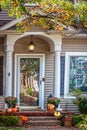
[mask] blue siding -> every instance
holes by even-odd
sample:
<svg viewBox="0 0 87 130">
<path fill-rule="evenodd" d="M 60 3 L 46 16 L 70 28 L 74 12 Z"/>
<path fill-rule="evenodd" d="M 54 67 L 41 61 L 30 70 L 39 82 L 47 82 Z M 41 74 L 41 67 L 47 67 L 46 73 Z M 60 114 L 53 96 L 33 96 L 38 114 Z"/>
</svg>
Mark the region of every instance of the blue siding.
<svg viewBox="0 0 87 130">
<path fill-rule="evenodd" d="M 60 95 L 63 96 L 64 94 L 64 80 L 65 68 L 65 56 L 61 56 L 60 59 Z"/>
</svg>

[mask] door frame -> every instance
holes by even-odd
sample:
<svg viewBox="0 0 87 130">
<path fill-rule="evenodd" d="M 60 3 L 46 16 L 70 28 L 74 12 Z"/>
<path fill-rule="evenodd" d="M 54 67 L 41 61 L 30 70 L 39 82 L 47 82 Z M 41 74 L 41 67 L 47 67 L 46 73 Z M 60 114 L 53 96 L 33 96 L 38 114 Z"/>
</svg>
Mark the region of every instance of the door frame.
<svg viewBox="0 0 87 130">
<path fill-rule="evenodd" d="M 40 79 L 39 83 L 40 81 L 39 92 L 39 107 L 41 107 L 41 109 L 44 109 L 44 80 L 43 80 L 45 76 L 45 54 L 15 54 L 15 69 L 14 73 L 15 71 L 14 76 L 14 96 L 18 98 L 18 105 L 20 101 L 19 102 L 19 97 L 20 93 L 19 95 L 20 89 L 19 91 L 20 87 L 19 88 L 20 80 L 19 76 L 20 78 L 20 72 L 19 67 L 20 69 L 20 63 L 19 65 L 20 61 L 20 58 L 40 58 Z"/>
</svg>

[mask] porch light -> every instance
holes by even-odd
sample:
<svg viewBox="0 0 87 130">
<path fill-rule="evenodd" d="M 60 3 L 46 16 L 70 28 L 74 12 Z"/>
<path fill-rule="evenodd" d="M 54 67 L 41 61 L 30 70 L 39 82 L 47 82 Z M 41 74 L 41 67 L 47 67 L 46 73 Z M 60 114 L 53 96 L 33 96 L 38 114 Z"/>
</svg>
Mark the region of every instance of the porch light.
<svg viewBox="0 0 87 130">
<path fill-rule="evenodd" d="M 31 36 L 31 40 L 28 45 L 28 50 L 31 52 L 33 52 L 35 48 L 35 45 L 32 40 L 32 34 Z"/>
</svg>

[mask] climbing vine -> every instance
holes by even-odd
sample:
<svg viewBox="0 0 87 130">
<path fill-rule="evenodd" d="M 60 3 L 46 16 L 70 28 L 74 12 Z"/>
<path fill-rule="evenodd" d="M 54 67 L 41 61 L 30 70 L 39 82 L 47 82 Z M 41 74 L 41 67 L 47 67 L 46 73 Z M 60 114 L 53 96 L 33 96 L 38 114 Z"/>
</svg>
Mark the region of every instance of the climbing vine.
<svg viewBox="0 0 87 130">
<path fill-rule="evenodd" d="M 33 26 L 40 26 L 45 29 L 51 29 L 63 31 L 66 27 L 66 29 L 70 26 L 72 26 L 77 29 L 79 29 L 78 28 L 87 30 L 87 2 L 85 1 L 84 1 L 77 3 L 76 0 L 75 1 L 75 3 L 69 0 L 0 0 L 2 10 L 3 8 L 7 9 L 8 13 L 10 17 L 14 17 L 18 19 L 20 19 L 17 25 L 17 29 L 22 31 L 26 31 L 30 30 L 30 27 Z"/>
</svg>

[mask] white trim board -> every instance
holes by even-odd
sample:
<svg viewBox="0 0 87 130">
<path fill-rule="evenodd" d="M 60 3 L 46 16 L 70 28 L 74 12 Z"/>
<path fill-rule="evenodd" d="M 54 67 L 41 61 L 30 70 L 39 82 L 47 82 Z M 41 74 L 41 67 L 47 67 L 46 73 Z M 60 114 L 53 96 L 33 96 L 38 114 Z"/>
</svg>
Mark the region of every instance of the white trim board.
<svg viewBox="0 0 87 130">
<path fill-rule="evenodd" d="M 19 80 L 20 74 L 19 70 L 20 66 L 19 67 L 20 58 L 40 58 L 40 73 L 41 71 L 40 78 L 41 82 L 42 82 L 40 86 L 39 87 L 40 91 L 39 98 L 40 98 L 39 103 L 39 108 L 40 106 L 43 110 L 44 108 L 44 81 L 42 81 L 42 78 L 46 77 L 45 76 L 45 54 L 16 54 L 15 57 L 15 70 L 14 79 L 15 77 L 14 81 L 15 79 L 14 84 L 14 96 L 16 96 L 19 100 L 19 89 L 17 89 L 17 86 L 19 88 L 18 85 L 20 81 Z"/>
</svg>

